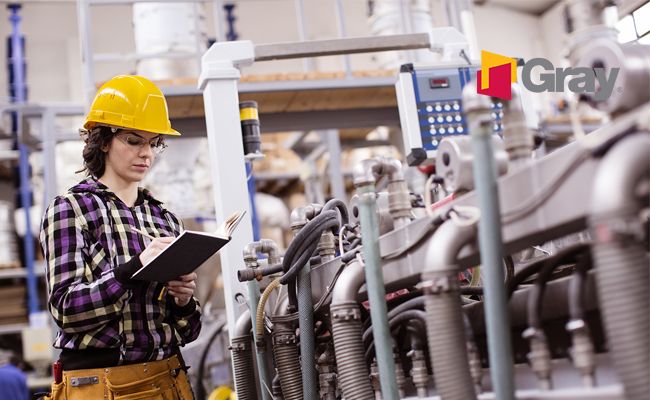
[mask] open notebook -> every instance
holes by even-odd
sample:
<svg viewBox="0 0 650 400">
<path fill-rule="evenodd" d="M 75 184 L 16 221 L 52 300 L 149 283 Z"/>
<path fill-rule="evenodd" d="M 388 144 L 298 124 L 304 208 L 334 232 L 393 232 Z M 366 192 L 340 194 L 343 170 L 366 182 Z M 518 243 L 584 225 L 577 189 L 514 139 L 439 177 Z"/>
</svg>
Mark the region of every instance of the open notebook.
<svg viewBox="0 0 650 400">
<path fill-rule="evenodd" d="M 153 259 L 132 275 L 132 279 L 160 282 L 168 282 L 178 277 L 192 272 L 229 242 L 233 232 L 245 215 L 245 211 L 238 211 L 226 219 L 214 233 L 184 230 L 178 237 Z"/>
</svg>

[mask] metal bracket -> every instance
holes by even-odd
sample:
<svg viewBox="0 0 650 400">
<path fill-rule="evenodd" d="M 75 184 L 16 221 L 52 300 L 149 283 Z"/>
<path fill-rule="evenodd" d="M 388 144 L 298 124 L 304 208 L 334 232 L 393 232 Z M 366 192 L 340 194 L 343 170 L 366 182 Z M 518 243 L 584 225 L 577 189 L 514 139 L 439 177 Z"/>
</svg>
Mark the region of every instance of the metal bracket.
<svg viewBox="0 0 650 400">
<path fill-rule="evenodd" d="M 94 384 L 99 384 L 99 377 L 97 376 L 91 376 L 89 377 L 88 377 L 71 378 L 70 382 L 72 387 L 76 387 Z"/>
</svg>

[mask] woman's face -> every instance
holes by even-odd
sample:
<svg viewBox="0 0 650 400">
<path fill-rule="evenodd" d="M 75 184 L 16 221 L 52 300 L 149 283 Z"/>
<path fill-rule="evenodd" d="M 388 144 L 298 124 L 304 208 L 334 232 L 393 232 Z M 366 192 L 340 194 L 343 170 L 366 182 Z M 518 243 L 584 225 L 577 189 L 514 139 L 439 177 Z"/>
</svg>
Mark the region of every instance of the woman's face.
<svg viewBox="0 0 650 400">
<path fill-rule="evenodd" d="M 106 172 L 111 172 L 121 179 L 128 182 L 140 182 L 145 176 L 151 167 L 157 152 L 162 149 L 163 144 L 160 135 L 148 132 L 131 130 L 120 130 L 113 138 L 107 151 L 106 162 Z"/>
</svg>

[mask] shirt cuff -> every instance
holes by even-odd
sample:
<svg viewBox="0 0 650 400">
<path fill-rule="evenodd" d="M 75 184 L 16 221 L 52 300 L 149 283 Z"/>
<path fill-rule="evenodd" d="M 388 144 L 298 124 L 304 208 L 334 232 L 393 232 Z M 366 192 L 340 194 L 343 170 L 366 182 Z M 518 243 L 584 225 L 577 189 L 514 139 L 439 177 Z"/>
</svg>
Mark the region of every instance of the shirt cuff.
<svg viewBox="0 0 650 400">
<path fill-rule="evenodd" d="M 137 282 L 131 279 L 132 275 L 143 267 L 138 254 L 127 262 L 115 268 L 114 273 L 116 280 L 121 284 L 128 286 L 133 286 Z"/>
<path fill-rule="evenodd" d="M 187 317 L 191 315 L 195 312 L 196 308 L 196 302 L 193 296 L 186 305 L 182 306 L 178 306 L 172 298 L 172 310 L 174 315 L 181 317 Z"/>
</svg>

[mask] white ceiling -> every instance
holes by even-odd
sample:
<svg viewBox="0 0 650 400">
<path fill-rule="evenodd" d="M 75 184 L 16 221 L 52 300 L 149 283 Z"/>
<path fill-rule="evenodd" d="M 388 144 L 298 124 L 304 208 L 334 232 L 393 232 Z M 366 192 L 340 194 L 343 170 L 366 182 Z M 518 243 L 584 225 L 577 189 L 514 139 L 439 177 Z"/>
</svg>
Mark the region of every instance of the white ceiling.
<svg viewBox="0 0 650 400">
<path fill-rule="evenodd" d="M 560 1 L 558 0 L 483 0 L 482 2 L 486 5 L 493 6 L 497 6 L 515 10 L 535 15 L 540 15 L 549 9 L 554 5 Z"/>
</svg>

